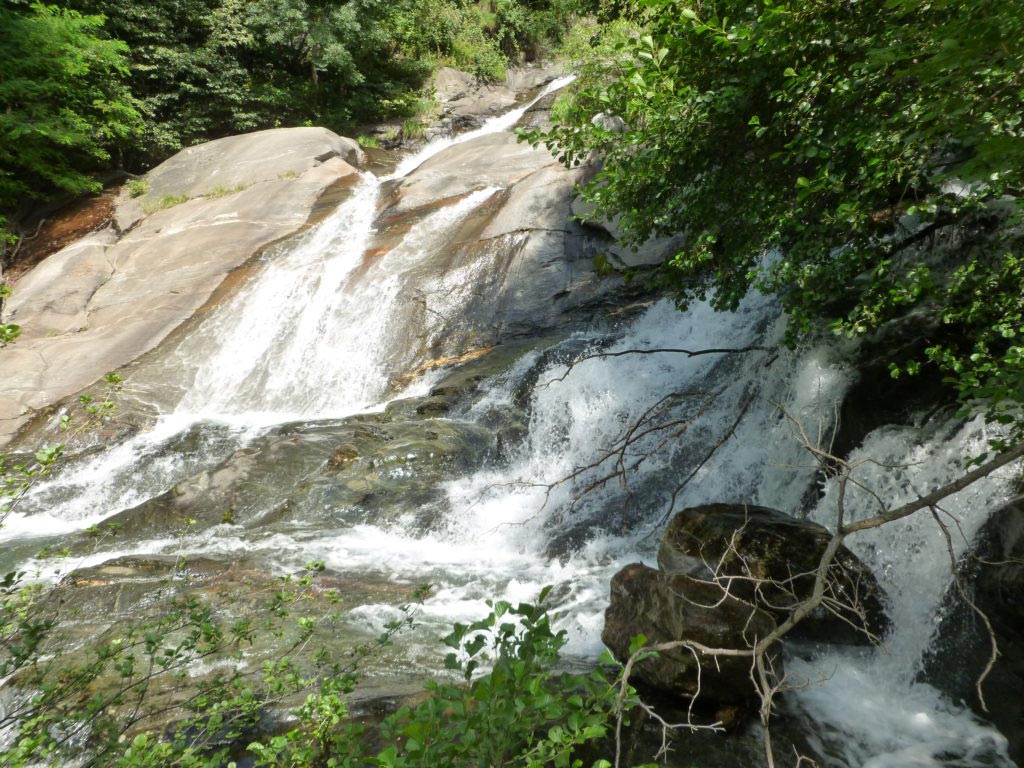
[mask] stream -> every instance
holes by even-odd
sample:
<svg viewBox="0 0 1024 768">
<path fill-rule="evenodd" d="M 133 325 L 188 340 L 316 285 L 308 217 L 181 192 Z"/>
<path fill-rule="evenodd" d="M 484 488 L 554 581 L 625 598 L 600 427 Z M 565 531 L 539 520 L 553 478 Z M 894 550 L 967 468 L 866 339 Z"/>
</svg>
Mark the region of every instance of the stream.
<svg viewBox="0 0 1024 768">
<path fill-rule="evenodd" d="M 444 281 L 473 281 L 473 273 L 446 275 L 431 288 L 448 296 L 443 309 L 411 325 L 404 297 L 424 283 L 423 263 L 444 253 L 460 232 L 504 191 L 493 185 L 465 194 L 419 217 L 372 259 L 365 256 L 381 238 L 381 196 L 423 164 L 477 138 L 512 129 L 533 101 L 467 134 L 429 144 L 381 178 L 365 171 L 340 206 L 309 231 L 263 254 L 250 280 L 162 350 L 158 361 L 127 377 L 126 397 L 143 392 L 158 415 L 151 427 L 98 454 L 83 455 L 34 492 L 0 530 L 4 568 L 35 569 L 47 580 L 124 555 L 186 554 L 219 558 L 242 557 L 280 573 L 320 559 L 331 573 L 406 585 L 433 584 L 413 634 L 402 639 L 389 664 L 405 663 L 417 674 L 435 673 L 443 656 L 436 640 L 453 621 L 480 618 L 489 599 L 533 600 L 545 585 L 553 585 L 554 607 L 570 637 L 566 655 L 580 662 L 597 657 L 610 577 L 626 563 L 654 563 L 658 538 L 671 510 L 711 502 L 749 502 L 832 523 L 837 489 L 820 481 L 785 412 L 815 434 L 833 431 L 839 404 L 855 380 L 851 350 L 829 344 L 788 351 L 781 346 L 783 320 L 773 299 L 751 295 L 732 313 L 716 313 L 704 302 L 679 313 L 669 301 L 649 299 L 620 314 L 596 314 L 591 325 L 517 340 L 498 364 L 481 356 L 479 383 L 448 410 L 429 416 L 433 438 L 395 431 L 405 404 L 427 402 L 447 380 L 444 366 L 426 367 L 424 351 L 466 307 L 466 295 Z M 810 740 L 829 766 L 875 768 L 1012 766 L 1002 736 L 916 677 L 951 576 L 946 542 L 930 517 L 913 518 L 853 538 L 847 543 L 874 571 L 890 596 L 894 630 L 882 649 L 835 649 L 787 659 L 789 673 L 810 683 L 786 696 L 785 710 L 810 724 Z M 981 452 L 989 434 L 985 423 L 943 415 L 917 425 L 874 429 L 852 456 L 864 487 L 896 504 L 960 475 L 965 457 Z M 1012 496 L 1009 472 L 976 483 L 944 505 L 970 538 L 990 512 Z M 33 553 L 115 517 L 142 522 L 99 549 L 60 561 L 36 561 Z M 172 500 L 229 500 L 233 519 L 182 532 L 150 523 Z M 366 454 L 365 442 L 390 429 L 389 442 L 375 453 L 370 477 L 325 473 L 326 441 Z M 394 603 L 369 600 L 345 614 L 351 626 L 372 633 L 397 616 Z M 689 357 L 676 353 L 607 355 L 568 365 L 582 353 L 658 349 L 759 348 L 743 353 Z M 851 518 L 873 515 L 875 502 L 869 491 L 854 489 L 847 501 Z M 623 447 L 623 433 L 640 420 L 658 428 Z M 567 83 L 564 78 L 549 85 L 537 100 Z"/>
</svg>

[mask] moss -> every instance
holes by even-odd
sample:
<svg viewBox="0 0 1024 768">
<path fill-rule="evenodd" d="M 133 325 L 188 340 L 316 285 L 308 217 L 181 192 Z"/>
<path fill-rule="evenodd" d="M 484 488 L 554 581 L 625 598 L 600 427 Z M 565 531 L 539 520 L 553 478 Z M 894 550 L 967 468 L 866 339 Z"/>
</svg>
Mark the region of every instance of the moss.
<svg viewBox="0 0 1024 768">
<path fill-rule="evenodd" d="M 186 195 L 166 195 L 156 200 L 147 200 L 142 203 L 143 210 L 147 213 L 153 213 L 157 211 L 167 209 L 176 206 L 191 199 Z"/>
</svg>

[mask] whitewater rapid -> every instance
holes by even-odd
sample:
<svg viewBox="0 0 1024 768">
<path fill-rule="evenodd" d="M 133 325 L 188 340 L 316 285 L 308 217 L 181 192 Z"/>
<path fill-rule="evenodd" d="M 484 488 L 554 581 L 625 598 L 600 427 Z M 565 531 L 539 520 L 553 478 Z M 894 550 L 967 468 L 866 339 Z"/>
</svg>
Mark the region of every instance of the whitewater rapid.
<svg viewBox="0 0 1024 768">
<path fill-rule="evenodd" d="M 470 422 L 517 397 L 526 381 L 537 380 L 528 396 L 528 433 L 507 462 L 451 478 L 443 488 L 445 515 L 424 531 L 412 516 L 328 528 L 318 523 L 283 531 L 240 533 L 228 524 L 177 537 L 142 540 L 60 564 L 26 561 L 22 568 L 43 568 L 47 579 L 122 554 L 254 555 L 284 572 L 316 559 L 335 572 L 380 575 L 394 581 L 434 585 L 418 617 L 422 627 L 407 653 L 417 661 L 437 652 L 431 641 L 453 622 L 486 614 L 486 599 L 530 600 L 551 584 L 561 627 L 569 632 L 569 655 L 596 657 L 610 577 L 627 562 L 654 562 L 658 534 L 671 510 L 708 502 L 745 502 L 799 512 L 829 526 L 836 488 L 816 488 L 817 472 L 783 413 L 802 422 L 812 434 L 830 432 L 840 402 L 856 377 L 842 352 L 828 343 L 792 352 L 780 346 L 783 320 L 773 300 L 751 295 L 732 313 L 717 313 L 702 301 L 681 312 L 663 300 L 618 326 L 578 334 L 564 342 L 574 349 L 757 348 L 739 354 L 692 357 L 670 353 L 595 358 L 574 366 L 543 360 L 543 349 L 528 353 L 494 381 L 468 410 L 451 417 Z M 242 289 L 184 339 L 175 354 L 192 373 L 176 404 L 152 428 L 62 473 L 6 521 L 0 540 L 20 553 L 34 540 L 79 532 L 169 489 L 283 423 L 335 419 L 384 408 L 390 381 L 386 353 L 395 336 L 394 307 L 403 270 L 428 256 L 454 228 L 500 190 L 487 187 L 430 214 L 370 269 L 361 269 L 382 187 L 457 143 L 513 126 L 529 103 L 464 136 L 437 141 L 407 158 L 385 179 L 364 173 L 348 200 L 284 252 L 274 254 Z M 1009 766 L 1002 737 L 916 679 L 921 657 L 929 643 L 950 574 L 946 545 L 933 521 L 922 516 L 852 538 L 848 544 L 872 567 L 890 596 L 895 632 L 879 652 L 832 650 L 811 661 L 789 659 L 790 672 L 818 682 L 789 695 L 787 705 L 813 722 L 819 749 L 836 766 L 875 768 Z M 959 475 L 964 457 L 980 451 L 988 436 L 985 423 L 949 421 L 874 431 L 854 455 L 863 483 L 895 504 Z M 623 461 L 638 468 L 587 490 L 615 461 L 599 461 L 655 402 L 673 395 L 665 419 L 686 423 L 662 446 L 663 431 L 631 447 Z M 1010 494 L 1009 473 L 1002 471 L 945 502 L 969 537 Z M 391 605 L 364 605 L 350 612 L 351 622 L 374 630 L 395 617 Z M 850 499 L 851 515 L 869 515 L 872 499 L 864 492 Z M 399 396 L 426 394 L 432 381 L 425 377 Z"/>
</svg>

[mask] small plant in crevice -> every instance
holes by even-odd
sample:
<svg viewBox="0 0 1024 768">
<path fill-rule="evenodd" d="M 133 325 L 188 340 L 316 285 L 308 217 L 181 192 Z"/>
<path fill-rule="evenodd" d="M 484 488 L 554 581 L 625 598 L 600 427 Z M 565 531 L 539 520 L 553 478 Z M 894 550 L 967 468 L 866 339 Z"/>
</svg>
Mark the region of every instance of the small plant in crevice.
<svg viewBox="0 0 1024 768">
<path fill-rule="evenodd" d="M 148 214 L 150 214 L 176 206 L 186 202 L 190 199 L 188 195 L 167 195 L 155 200 L 145 200 L 142 205 L 144 211 Z"/>
<path fill-rule="evenodd" d="M 426 126 L 416 118 L 408 118 L 403 121 L 401 132 L 404 139 L 409 140 L 419 140 L 425 136 Z"/>
<path fill-rule="evenodd" d="M 131 198 L 136 198 L 146 195 L 150 190 L 150 185 L 145 179 L 140 178 L 136 179 L 130 179 L 125 185 L 126 190 Z"/>
</svg>

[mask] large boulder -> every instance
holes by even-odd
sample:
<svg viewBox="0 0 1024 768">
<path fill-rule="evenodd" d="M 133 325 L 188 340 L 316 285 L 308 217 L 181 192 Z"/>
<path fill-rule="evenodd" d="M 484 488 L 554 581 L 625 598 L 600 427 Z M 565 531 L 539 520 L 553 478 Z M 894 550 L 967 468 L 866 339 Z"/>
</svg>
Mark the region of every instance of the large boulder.
<svg viewBox="0 0 1024 768">
<path fill-rule="evenodd" d="M 500 83 L 485 83 L 469 73 L 448 67 L 440 67 L 432 78 L 431 85 L 434 96 L 440 107 L 440 120 L 438 125 L 447 128 L 442 133 L 463 131 L 477 127 L 487 118 L 497 115 L 513 107 L 531 91 L 544 85 L 564 73 L 561 65 L 530 65 L 509 70 L 505 81 Z"/>
<path fill-rule="evenodd" d="M 639 634 L 646 636 L 649 646 L 676 641 L 688 641 L 713 649 L 748 651 L 762 638 L 775 629 L 776 624 L 769 614 L 723 592 L 719 586 L 678 573 L 667 574 L 638 563 L 626 566 L 613 577 L 611 585 L 611 602 L 606 612 L 602 640 L 619 660 L 624 662 L 629 658 L 631 639 Z M 752 660 L 749 655 L 711 655 L 692 648 L 681 646 L 640 661 L 635 668 L 632 681 L 671 695 L 697 699 L 702 704 L 729 705 L 743 704 L 757 695 L 751 678 Z M 783 670 L 779 646 L 769 652 L 775 674 L 782 676 Z"/>
<path fill-rule="evenodd" d="M 104 375 L 125 365 L 152 349 L 207 302 L 227 275 L 267 246 L 304 228 L 325 190 L 356 177 L 353 164 L 363 157 L 355 143 L 320 128 L 274 129 L 228 138 L 184 150 L 148 173 L 136 190 L 145 192 L 135 198 L 123 190 L 114 216 L 118 227 L 99 231 L 49 257 L 17 283 L 3 320 L 22 325 L 23 336 L 0 354 L 5 386 L 0 399 L 0 445 L 37 411 L 83 389 Z"/>
<path fill-rule="evenodd" d="M 789 616 L 793 607 L 811 595 L 819 562 L 832 536 L 827 529 L 810 521 L 800 520 L 772 509 L 750 505 L 712 504 L 680 510 L 674 517 L 662 537 L 658 555 L 659 568 L 669 573 L 682 573 L 719 584 L 731 594 L 767 610 L 781 622 Z M 830 569 L 825 603 L 792 630 L 789 636 L 817 641 L 855 644 L 883 636 L 888 626 L 884 594 L 869 568 L 845 547 L 841 547 Z"/>
<path fill-rule="evenodd" d="M 959 576 L 973 607 L 955 584 L 950 587 L 944 606 L 943 617 L 924 661 L 922 677 L 958 701 L 963 701 L 994 724 L 1008 738 L 1010 755 L 1017 764 L 1024 764 L 1024 661 L 1024 499 L 1017 499 L 995 512 L 978 533 L 969 552 L 959 564 Z M 992 650 L 990 637 L 978 610 L 991 622 L 999 653 L 982 685 L 984 704 L 978 694 L 978 682 L 990 659 Z"/>
<path fill-rule="evenodd" d="M 508 133 L 495 133 L 459 143 L 430 158 L 389 190 L 377 223 L 380 264 L 387 265 L 390 253 L 400 253 L 411 227 L 421 236 L 466 198 L 490 187 L 494 191 L 456 226 L 446 224 L 431 235 L 429 246 L 421 246 L 415 261 L 402 266 L 394 326 L 408 329 L 392 350 L 391 370 L 414 369 L 426 360 L 461 354 L 468 350 L 546 334 L 591 321 L 612 306 L 622 306 L 624 297 L 646 293 L 643 285 L 603 275 L 595 266 L 595 258 L 604 248 L 603 240 L 571 220 L 571 201 L 585 171 L 563 167 L 546 149 L 529 147 Z"/>
</svg>

